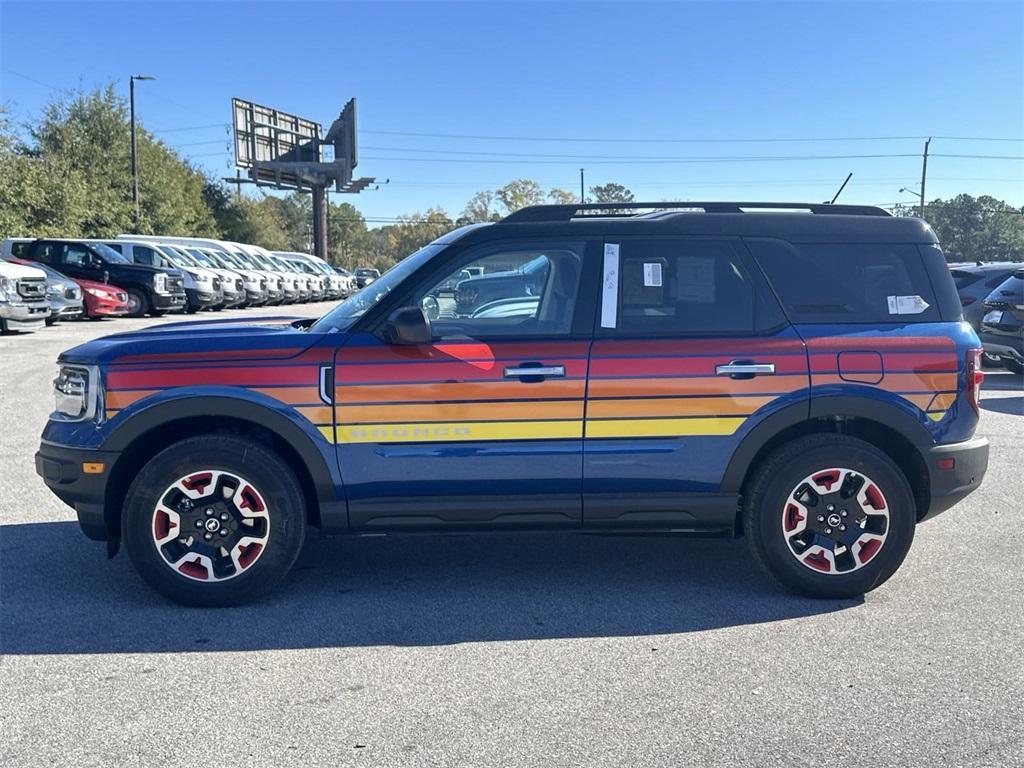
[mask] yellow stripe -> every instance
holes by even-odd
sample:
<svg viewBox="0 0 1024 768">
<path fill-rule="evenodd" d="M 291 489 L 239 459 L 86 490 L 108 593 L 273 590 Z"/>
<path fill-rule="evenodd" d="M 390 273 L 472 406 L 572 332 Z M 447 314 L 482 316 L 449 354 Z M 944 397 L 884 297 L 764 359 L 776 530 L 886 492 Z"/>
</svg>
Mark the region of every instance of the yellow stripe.
<svg viewBox="0 0 1024 768">
<path fill-rule="evenodd" d="M 362 425 L 336 425 L 334 430 L 337 443 L 370 443 L 472 441 L 537 439 L 582 438 L 582 421 L 562 421 L 459 422 L 423 424 L 419 423 L 372 424 Z M 330 427 L 321 427 L 320 431 L 330 440 Z"/>
<path fill-rule="evenodd" d="M 586 438 L 608 437 L 688 436 L 719 435 L 731 435 L 744 423 L 744 418 L 696 417 L 692 418 L 606 420 L 588 419 L 586 423 Z"/>
<path fill-rule="evenodd" d="M 933 421 L 937 422 L 941 420 L 945 415 L 946 411 L 942 411 L 938 412 L 928 412 L 928 417 Z"/>
</svg>

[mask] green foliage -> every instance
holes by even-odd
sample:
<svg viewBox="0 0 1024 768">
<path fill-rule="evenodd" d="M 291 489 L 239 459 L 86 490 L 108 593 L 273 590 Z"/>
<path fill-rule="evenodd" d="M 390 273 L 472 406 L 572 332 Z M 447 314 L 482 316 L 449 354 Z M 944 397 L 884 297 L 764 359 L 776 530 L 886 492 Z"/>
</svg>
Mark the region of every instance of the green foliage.
<svg viewBox="0 0 1024 768">
<path fill-rule="evenodd" d="M 924 217 L 935 231 L 948 261 L 1024 261 L 1024 217 L 1021 210 L 993 197 L 984 195 L 978 197 L 962 194 L 946 201 L 937 199 L 925 204 Z M 918 206 L 898 206 L 894 211 L 895 215 L 918 216 Z"/>
<path fill-rule="evenodd" d="M 634 202 L 634 195 L 628 188 L 618 183 L 611 182 L 606 184 L 593 186 L 588 190 L 591 198 L 590 202 L 602 203 L 605 202 Z"/>
</svg>

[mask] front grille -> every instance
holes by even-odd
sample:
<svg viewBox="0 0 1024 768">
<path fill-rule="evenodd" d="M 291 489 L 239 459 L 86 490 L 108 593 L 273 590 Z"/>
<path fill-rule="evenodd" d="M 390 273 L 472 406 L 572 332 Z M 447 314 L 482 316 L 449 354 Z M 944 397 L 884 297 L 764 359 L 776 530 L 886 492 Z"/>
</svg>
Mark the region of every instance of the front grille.
<svg viewBox="0 0 1024 768">
<path fill-rule="evenodd" d="M 45 280 L 28 278 L 19 280 L 18 285 L 18 292 L 21 297 L 30 300 L 43 299 L 46 295 L 46 285 Z"/>
<path fill-rule="evenodd" d="M 167 286 L 169 291 L 174 292 L 182 292 L 184 283 L 182 278 L 177 276 L 169 276 L 167 280 Z"/>
</svg>

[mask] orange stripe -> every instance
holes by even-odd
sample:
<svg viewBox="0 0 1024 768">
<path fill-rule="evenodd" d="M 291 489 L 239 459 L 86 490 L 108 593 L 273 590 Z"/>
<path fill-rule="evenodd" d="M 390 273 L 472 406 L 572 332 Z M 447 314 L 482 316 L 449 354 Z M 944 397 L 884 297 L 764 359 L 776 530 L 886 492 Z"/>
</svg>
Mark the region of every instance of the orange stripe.
<svg viewBox="0 0 1024 768">
<path fill-rule="evenodd" d="M 308 407 L 298 407 L 294 409 L 307 419 L 313 423 L 318 425 L 323 424 L 333 424 L 333 409 L 329 406 L 310 406 Z"/>
<path fill-rule="evenodd" d="M 310 404 L 320 402 L 319 391 L 316 387 L 251 387 L 251 391 L 260 393 L 268 396 L 286 404 Z"/>
<path fill-rule="evenodd" d="M 893 393 L 920 391 L 949 391 L 957 389 L 957 374 L 953 373 L 939 374 L 919 373 L 915 374 L 886 374 L 880 384 L 862 386 L 873 386 Z M 813 386 L 820 386 L 834 384 L 851 384 L 836 374 L 814 374 L 812 380 Z"/>
<path fill-rule="evenodd" d="M 743 394 L 786 393 L 807 388 L 808 376 L 801 374 L 765 376 L 744 380 L 734 380 L 727 377 L 705 377 L 590 380 L 589 393 L 590 398 L 613 397 L 639 397 L 685 395 L 705 395 L 726 397 Z"/>
<path fill-rule="evenodd" d="M 734 415 L 748 415 L 776 398 L 770 395 L 766 396 L 740 398 L 722 397 L 673 398 L 628 400 L 590 400 L 587 407 L 588 418 L 663 417 L 667 418 L 691 416 Z"/>
<path fill-rule="evenodd" d="M 582 380 L 552 380 L 538 383 L 507 382 L 503 381 L 485 382 L 436 382 L 420 384 L 343 386 L 336 389 L 336 403 L 344 403 L 433 402 L 433 401 L 527 399 L 544 400 L 558 398 L 583 398 L 586 383 Z"/>
<path fill-rule="evenodd" d="M 138 400 L 162 390 L 151 389 L 149 390 L 117 391 L 107 391 L 105 399 L 105 404 L 107 409 L 121 409 L 129 406 Z"/>
<path fill-rule="evenodd" d="M 556 401 L 477 403 L 418 404 L 400 405 L 360 406 L 346 405 L 338 408 L 337 423 L 351 424 L 366 423 L 396 423 L 478 421 L 554 420 L 577 420 L 583 418 L 583 405 L 581 400 L 571 401 Z"/>
</svg>

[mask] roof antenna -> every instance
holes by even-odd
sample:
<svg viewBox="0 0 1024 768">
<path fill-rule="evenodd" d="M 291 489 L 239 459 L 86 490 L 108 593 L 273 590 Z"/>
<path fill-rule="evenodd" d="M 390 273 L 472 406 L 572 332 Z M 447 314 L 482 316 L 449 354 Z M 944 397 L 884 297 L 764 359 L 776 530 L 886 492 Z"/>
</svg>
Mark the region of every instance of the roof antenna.
<svg viewBox="0 0 1024 768">
<path fill-rule="evenodd" d="M 827 204 L 834 204 L 841 193 L 849 181 L 854 173 L 850 172 L 832 199 Z"/>
</svg>

